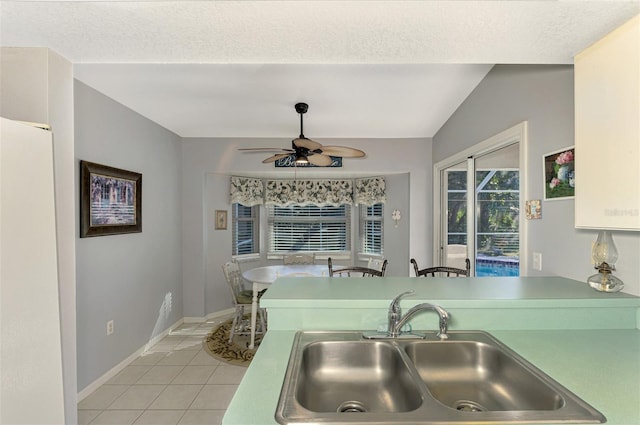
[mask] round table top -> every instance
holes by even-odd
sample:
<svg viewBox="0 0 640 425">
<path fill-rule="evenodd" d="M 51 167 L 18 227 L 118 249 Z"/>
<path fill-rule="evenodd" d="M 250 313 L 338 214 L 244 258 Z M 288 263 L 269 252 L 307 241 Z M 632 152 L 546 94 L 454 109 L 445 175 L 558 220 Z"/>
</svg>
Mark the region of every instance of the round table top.
<svg viewBox="0 0 640 425">
<path fill-rule="evenodd" d="M 242 273 L 243 277 L 249 281 L 254 282 L 268 284 L 273 283 L 277 278 L 286 276 L 290 277 L 297 276 L 302 277 L 307 276 L 328 276 L 328 265 L 321 265 L 315 264 L 313 265 L 272 265 L 259 267 L 247 270 Z"/>
</svg>

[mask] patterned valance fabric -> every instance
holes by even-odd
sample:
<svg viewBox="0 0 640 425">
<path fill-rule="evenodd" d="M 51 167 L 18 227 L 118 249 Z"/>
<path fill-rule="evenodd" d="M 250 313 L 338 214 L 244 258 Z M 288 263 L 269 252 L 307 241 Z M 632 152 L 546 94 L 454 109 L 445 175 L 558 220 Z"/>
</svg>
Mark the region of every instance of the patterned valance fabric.
<svg viewBox="0 0 640 425">
<path fill-rule="evenodd" d="M 380 203 L 384 203 L 386 200 L 386 187 L 384 177 L 376 177 L 374 178 L 369 178 L 357 179 L 355 183 L 355 192 L 354 201 L 356 205 L 371 206 Z"/>
<path fill-rule="evenodd" d="M 263 204 L 264 196 L 264 188 L 263 181 L 260 179 L 232 176 L 231 179 L 230 193 L 231 203 L 238 203 L 247 206 L 251 206 Z"/>
<path fill-rule="evenodd" d="M 282 206 L 297 205 L 315 205 L 322 206 L 348 204 L 353 204 L 353 184 L 351 180 L 268 180 L 266 183 L 265 196 L 265 204 L 270 205 Z"/>
<path fill-rule="evenodd" d="M 261 204 L 281 206 L 298 205 L 336 206 L 344 204 L 352 204 L 369 206 L 386 201 L 385 181 L 383 177 L 355 179 L 355 188 L 353 180 L 348 179 L 324 180 L 265 180 L 254 178 L 231 176 L 230 203 L 239 203 L 246 206 L 252 206 Z"/>
</svg>

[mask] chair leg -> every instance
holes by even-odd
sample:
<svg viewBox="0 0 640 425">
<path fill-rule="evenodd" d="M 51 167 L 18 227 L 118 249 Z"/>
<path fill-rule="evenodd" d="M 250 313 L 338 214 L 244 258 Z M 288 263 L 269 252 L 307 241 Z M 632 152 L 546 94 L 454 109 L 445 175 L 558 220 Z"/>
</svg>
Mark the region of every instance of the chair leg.
<svg viewBox="0 0 640 425">
<path fill-rule="evenodd" d="M 236 306 L 236 307 L 229 335 L 228 343 L 231 344 L 236 332 L 236 328 L 240 325 L 243 318 L 244 309 L 243 306 Z"/>
</svg>

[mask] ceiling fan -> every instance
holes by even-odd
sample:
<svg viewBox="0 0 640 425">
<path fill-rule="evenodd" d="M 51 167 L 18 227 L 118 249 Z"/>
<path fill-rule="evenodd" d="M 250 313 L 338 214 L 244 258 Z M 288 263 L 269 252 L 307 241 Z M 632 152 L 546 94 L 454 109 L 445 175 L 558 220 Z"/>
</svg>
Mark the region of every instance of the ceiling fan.
<svg viewBox="0 0 640 425">
<path fill-rule="evenodd" d="M 332 161 L 331 157 L 342 157 L 353 158 L 365 156 L 365 152 L 354 148 L 339 146 L 324 146 L 319 143 L 305 137 L 303 131 L 303 116 L 308 110 L 308 104 L 304 103 L 297 103 L 295 106 L 296 113 L 300 114 L 300 133 L 299 137 L 292 140 L 292 146 L 290 149 L 278 148 L 248 148 L 238 149 L 241 151 L 252 151 L 279 152 L 263 160 L 262 163 L 271 163 L 295 154 L 295 164 L 306 164 L 310 163 L 317 166 L 327 166 L 331 165 Z"/>
</svg>

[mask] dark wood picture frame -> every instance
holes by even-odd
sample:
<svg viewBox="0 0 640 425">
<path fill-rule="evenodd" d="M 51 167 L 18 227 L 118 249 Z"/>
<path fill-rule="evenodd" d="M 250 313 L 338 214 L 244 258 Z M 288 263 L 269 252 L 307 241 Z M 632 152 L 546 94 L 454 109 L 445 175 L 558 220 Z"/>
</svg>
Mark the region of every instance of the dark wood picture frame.
<svg viewBox="0 0 640 425">
<path fill-rule="evenodd" d="M 141 199 L 142 189 L 142 174 L 86 161 L 80 161 L 80 238 L 131 233 L 138 233 L 142 231 Z"/>
</svg>

